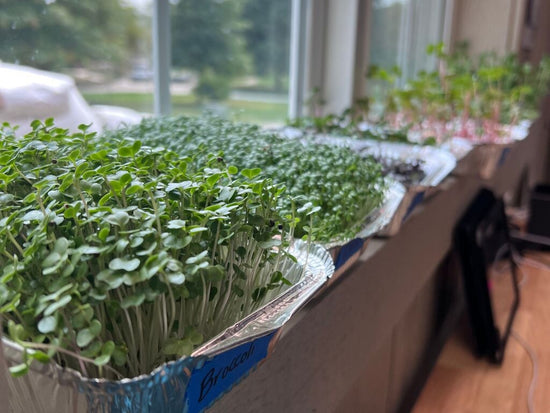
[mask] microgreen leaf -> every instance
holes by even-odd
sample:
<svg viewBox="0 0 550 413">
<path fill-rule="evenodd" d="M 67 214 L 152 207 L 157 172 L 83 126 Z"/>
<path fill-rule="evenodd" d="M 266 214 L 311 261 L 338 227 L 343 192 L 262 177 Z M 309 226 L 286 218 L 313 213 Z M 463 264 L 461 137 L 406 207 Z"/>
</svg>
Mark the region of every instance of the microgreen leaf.
<svg viewBox="0 0 550 413">
<path fill-rule="evenodd" d="M 76 338 L 77 344 L 81 347 L 86 347 L 90 342 L 96 338 L 101 330 L 101 325 L 98 320 L 94 320 L 90 323 L 90 327 L 83 329 L 79 331 Z"/>
<path fill-rule="evenodd" d="M 179 229 L 184 228 L 186 224 L 185 221 L 181 220 L 172 220 L 168 222 L 167 227 L 167 228 L 174 229 Z"/>
<path fill-rule="evenodd" d="M 37 350 L 33 350 L 32 352 L 29 352 L 30 357 L 40 362 L 41 363 L 46 364 L 50 362 L 50 358 L 48 355 L 41 351 Z"/>
<path fill-rule="evenodd" d="M 109 268 L 114 271 L 119 270 L 123 270 L 128 272 L 133 271 L 138 268 L 140 264 L 140 260 L 136 258 L 130 259 L 115 258 L 109 262 Z"/>
<path fill-rule="evenodd" d="M 259 168 L 256 168 L 252 169 L 245 169 L 241 170 L 241 174 L 249 179 L 252 179 L 259 175 L 261 173 L 261 169 Z"/>
<path fill-rule="evenodd" d="M 51 332 L 54 331 L 57 326 L 57 318 L 54 316 L 49 316 L 41 319 L 37 326 L 39 331 L 42 333 L 46 334 Z"/>
<path fill-rule="evenodd" d="M 123 301 L 122 299 L 121 304 L 120 304 L 122 308 L 137 307 L 143 303 L 145 299 L 145 295 L 144 293 L 140 293 L 138 294 L 133 295 L 126 297 Z"/>
<path fill-rule="evenodd" d="M 39 221 L 44 219 L 44 215 L 41 211 L 37 210 L 33 210 L 26 213 L 21 219 L 23 221 L 33 221 L 37 220 Z"/>
<path fill-rule="evenodd" d="M 173 340 L 167 343 L 163 349 L 163 353 L 170 355 L 176 355 L 179 357 L 190 354 L 193 350 L 193 342 L 189 339 L 184 339 L 180 340 Z"/>
<path fill-rule="evenodd" d="M 259 242 L 259 245 L 261 248 L 268 249 L 272 248 L 276 246 L 280 246 L 281 245 L 281 241 L 282 240 L 273 238 L 266 241 Z"/>
<path fill-rule="evenodd" d="M 71 295 L 66 295 L 62 297 L 57 301 L 49 305 L 44 311 L 44 316 L 48 316 L 52 314 L 69 303 L 72 299 Z"/>
<path fill-rule="evenodd" d="M 10 374 L 14 377 L 20 377 L 24 375 L 28 372 L 29 368 L 30 367 L 26 364 L 19 364 L 8 368 L 10 372 Z"/>
</svg>

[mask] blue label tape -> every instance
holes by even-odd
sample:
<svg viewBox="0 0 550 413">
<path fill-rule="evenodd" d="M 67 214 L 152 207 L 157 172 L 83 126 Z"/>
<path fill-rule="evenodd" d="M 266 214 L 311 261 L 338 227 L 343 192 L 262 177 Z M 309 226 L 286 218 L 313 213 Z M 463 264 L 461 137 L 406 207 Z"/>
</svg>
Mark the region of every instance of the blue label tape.
<svg viewBox="0 0 550 413">
<path fill-rule="evenodd" d="M 502 166 L 502 165 L 505 161 L 511 149 L 508 147 L 502 150 L 499 160 L 497 164 L 498 167 Z"/>
<path fill-rule="evenodd" d="M 196 366 L 192 373 L 185 397 L 186 401 L 186 413 L 197 413 L 202 411 L 223 394 L 229 390 L 267 356 L 269 344 L 275 333 L 274 332 L 250 342 L 244 344 L 220 354 Z"/>
<path fill-rule="evenodd" d="M 363 247 L 364 239 L 357 238 L 350 241 L 342 247 L 335 261 L 335 269 L 337 269 L 344 265 L 351 257 Z"/>
<path fill-rule="evenodd" d="M 425 191 L 421 192 L 420 192 L 415 195 L 405 214 L 402 221 L 403 222 L 412 212 L 423 200 L 425 195 Z"/>
</svg>

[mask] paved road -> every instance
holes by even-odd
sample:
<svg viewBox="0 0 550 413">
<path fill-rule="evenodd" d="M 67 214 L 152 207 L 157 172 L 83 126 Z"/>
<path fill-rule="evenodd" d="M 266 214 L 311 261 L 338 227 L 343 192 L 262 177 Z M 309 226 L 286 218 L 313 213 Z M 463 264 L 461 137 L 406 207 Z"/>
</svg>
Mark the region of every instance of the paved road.
<svg viewBox="0 0 550 413">
<path fill-rule="evenodd" d="M 152 81 L 136 81 L 126 78 L 121 78 L 106 84 L 91 86 L 81 86 L 80 90 L 85 93 L 153 93 L 154 86 Z M 261 92 L 242 90 L 233 90 L 230 95 L 231 100 L 258 102 L 278 103 L 285 104 L 288 100 L 288 95 L 283 93 L 277 93 Z M 192 78 L 186 82 L 172 82 L 170 89 L 173 95 L 190 95 L 198 82 L 196 78 Z"/>
</svg>

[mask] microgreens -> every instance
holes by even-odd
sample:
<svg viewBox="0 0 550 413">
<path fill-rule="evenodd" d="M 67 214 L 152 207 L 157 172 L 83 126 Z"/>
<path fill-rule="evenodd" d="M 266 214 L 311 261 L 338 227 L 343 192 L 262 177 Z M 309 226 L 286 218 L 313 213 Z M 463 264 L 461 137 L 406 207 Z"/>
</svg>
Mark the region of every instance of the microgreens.
<svg viewBox="0 0 550 413">
<path fill-rule="evenodd" d="M 33 131 L 17 139 L 6 124 L 0 131 L 0 311 L 4 333 L 24 348 L 23 364 L 10 368 L 14 375 L 24 374 L 32 360 L 47 362 L 52 359 L 89 377 L 122 378 L 148 373 L 165 362 L 190 353 L 197 346 L 250 313 L 297 279 L 301 272 L 293 258 L 284 252 L 294 224 L 277 212 L 277 203 L 284 189 L 261 177 L 256 170 L 240 170 L 204 152 L 200 167 L 193 156 L 182 158 L 173 152 L 143 146 L 139 141 L 124 139 L 111 143 L 101 142 L 83 126 L 76 135 L 55 127 L 51 119 L 43 124 L 35 120 Z M 315 207 L 307 207 L 307 213 L 314 213 Z"/>
<path fill-rule="evenodd" d="M 467 52 L 467 45 L 459 45 L 453 54 L 447 53 L 443 44 L 427 46 L 427 54 L 436 56 L 439 61 L 438 69 L 430 72 L 422 71 L 402 87 L 397 87 L 389 71 L 377 68 L 370 70 L 368 76 L 371 83 L 383 83 L 385 92 L 383 96 L 373 94 L 371 107 L 383 107 L 381 119 L 373 119 L 372 113 L 367 115 L 371 121 L 393 129 L 412 128 L 415 134 L 420 134 L 421 138 L 442 141 L 454 135 L 479 141 L 497 141 L 509 133 L 509 125 L 515 125 L 523 119 L 531 119 L 537 116 L 541 98 L 547 93 L 550 85 L 550 57 L 545 57 L 536 65 L 521 63 L 516 55 L 500 57 L 493 53 L 485 53 L 475 57 L 470 57 Z"/>
<path fill-rule="evenodd" d="M 369 96 L 357 100 L 353 106 L 340 114 L 320 115 L 292 120 L 290 125 L 310 132 L 345 136 L 355 138 L 429 145 L 440 143 L 454 136 L 471 139 L 477 142 L 497 142 L 511 133 L 510 125 L 516 125 L 520 120 L 537 118 L 540 99 L 548 92 L 550 85 L 550 57 L 545 57 L 536 65 L 521 63 L 515 55 L 500 57 L 490 52 L 473 58 L 468 56 L 466 45 L 458 45 L 452 54 L 445 52 L 445 46 L 441 43 L 427 46 L 427 55 L 435 55 L 439 62 L 438 69 L 433 71 L 421 71 L 401 88 L 396 81 L 403 75 L 400 67 L 384 68 L 372 65 L 367 72 Z"/>
<path fill-rule="evenodd" d="M 234 165 L 240 168 L 261 168 L 257 169 L 243 169 L 241 173 L 252 178 L 260 173 L 274 182 L 285 186 L 287 197 L 279 197 L 278 206 L 280 213 L 296 224 L 295 235 L 299 237 L 307 234 L 318 241 L 325 242 L 353 238 L 360 229 L 366 216 L 383 200 L 384 182 L 377 164 L 369 160 L 365 160 L 347 148 L 308 144 L 283 138 L 261 130 L 257 126 L 241 123 L 234 123 L 214 117 L 204 118 L 177 117 L 144 119 L 141 124 L 111 132 L 104 138 L 114 141 L 129 137 L 154 147 L 160 146 L 170 148 L 183 156 L 194 155 L 193 164 L 200 168 L 209 153 L 219 153 L 219 165 Z M 315 209 L 315 216 L 310 214 Z"/>
</svg>

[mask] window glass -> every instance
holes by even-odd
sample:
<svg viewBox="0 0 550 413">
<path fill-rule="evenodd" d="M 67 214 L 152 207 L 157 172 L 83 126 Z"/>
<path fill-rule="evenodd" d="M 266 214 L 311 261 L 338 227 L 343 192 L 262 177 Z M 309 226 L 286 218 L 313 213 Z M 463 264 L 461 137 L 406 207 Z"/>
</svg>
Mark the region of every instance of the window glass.
<svg viewBox="0 0 550 413">
<path fill-rule="evenodd" d="M 146 2 L 133 0 L 0 0 L 0 61 L 18 66 L 3 65 L 10 69 L 10 79 L 18 81 L 19 90 L 5 80 L 2 85 L 4 110 L 15 107 L 17 99 L 28 99 L 28 116 L 32 116 L 35 108 L 36 118 L 51 115 L 57 118 L 74 109 L 75 105 L 82 111 L 91 110 L 100 117 L 107 115 L 105 108 L 89 108 L 73 86 L 73 94 L 62 97 L 63 78 L 71 84 L 68 78 L 58 77 L 59 83 L 45 81 L 39 85 L 31 83 L 40 81 L 40 73 L 24 71 L 27 67 L 68 75 L 76 81 L 76 86 L 89 104 L 116 105 L 133 108 L 139 111 L 148 111 L 152 108 L 151 43 L 151 23 Z M 34 105 L 33 96 L 37 95 L 41 89 L 50 103 L 49 112 Z M 17 70 L 21 70 L 26 75 L 17 77 Z"/>
<path fill-rule="evenodd" d="M 195 115 L 208 111 L 234 119 L 269 124 L 283 123 L 288 111 L 289 56 L 291 0 L 170 0 L 172 49 L 171 94 L 173 114 Z M 112 105 L 134 109 L 139 112 L 153 113 L 153 91 L 152 30 L 153 0 L 0 0 L 0 60 L 51 72 L 67 74 L 75 80 L 77 88 L 90 105 Z M 106 108 L 93 108 L 104 112 Z"/>
<path fill-rule="evenodd" d="M 372 0 L 372 7 L 370 37 L 369 41 L 370 45 L 369 63 L 387 69 L 391 68 L 396 65 L 401 67 L 403 74 L 401 82 L 411 77 L 420 70 L 434 70 L 435 60 L 431 57 L 427 59 L 425 51 L 429 44 L 437 43 L 442 40 L 445 0 Z"/>
<path fill-rule="evenodd" d="M 171 89 L 173 113 L 197 114 L 206 111 L 239 120 L 270 124 L 281 123 L 286 119 L 288 110 L 288 98 L 290 27 L 291 0 L 178 0 L 172 4 L 172 80 Z"/>
</svg>

